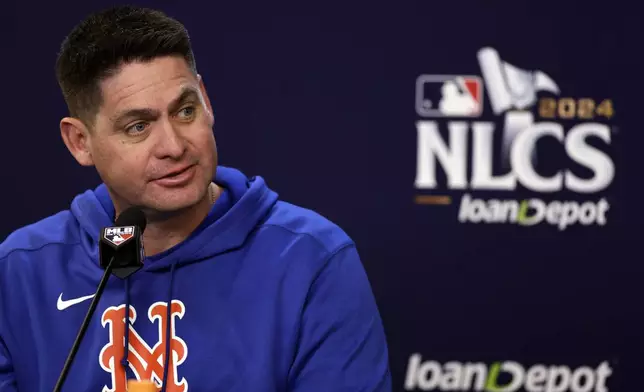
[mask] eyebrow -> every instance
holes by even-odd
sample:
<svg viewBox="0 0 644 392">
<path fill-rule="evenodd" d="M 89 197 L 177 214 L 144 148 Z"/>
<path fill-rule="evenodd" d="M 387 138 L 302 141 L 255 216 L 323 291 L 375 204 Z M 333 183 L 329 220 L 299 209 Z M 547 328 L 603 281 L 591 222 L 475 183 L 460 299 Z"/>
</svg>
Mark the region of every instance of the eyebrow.
<svg viewBox="0 0 644 392">
<path fill-rule="evenodd" d="M 140 119 L 150 121 L 152 121 L 159 117 L 160 114 L 158 110 L 146 108 L 133 108 L 135 109 L 130 109 L 118 114 L 113 122 L 118 128 L 131 119 Z M 198 96 L 197 90 L 191 86 L 183 86 L 178 97 L 172 100 L 168 107 L 170 112 L 173 112 L 179 109 L 187 101 L 193 99 L 197 100 Z"/>
<path fill-rule="evenodd" d="M 180 95 L 171 102 L 169 106 L 169 111 L 174 112 L 180 109 L 183 104 L 187 101 L 192 100 L 197 100 L 199 95 L 197 91 L 194 87 L 190 86 L 183 86 Z"/>
</svg>

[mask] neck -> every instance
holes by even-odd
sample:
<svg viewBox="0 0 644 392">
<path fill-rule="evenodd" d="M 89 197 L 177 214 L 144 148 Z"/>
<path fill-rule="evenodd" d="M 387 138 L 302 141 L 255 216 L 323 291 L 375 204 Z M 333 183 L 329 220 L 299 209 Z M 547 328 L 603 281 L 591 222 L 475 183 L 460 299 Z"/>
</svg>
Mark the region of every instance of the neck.
<svg viewBox="0 0 644 392">
<path fill-rule="evenodd" d="M 216 184 L 211 183 L 205 197 L 198 203 L 184 210 L 169 215 L 165 214 L 146 214 L 147 223 L 144 235 L 142 237 L 145 254 L 148 257 L 161 253 L 175 246 L 185 240 L 203 221 L 208 214 L 214 201 L 219 195 L 220 188 Z"/>
</svg>

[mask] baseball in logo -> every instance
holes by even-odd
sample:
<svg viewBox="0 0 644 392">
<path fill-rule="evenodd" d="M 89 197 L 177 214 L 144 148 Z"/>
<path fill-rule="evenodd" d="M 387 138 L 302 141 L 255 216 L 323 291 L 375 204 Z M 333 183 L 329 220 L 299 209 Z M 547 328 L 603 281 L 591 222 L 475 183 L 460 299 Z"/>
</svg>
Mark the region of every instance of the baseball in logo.
<svg viewBox="0 0 644 392">
<path fill-rule="evenodd" d="M 123 227 L 113 227 L 105 229 L 104 236 L 105 239 L 115 245 L 118 246 L 122 244 L 134 236 L 134 226 L 125 226 Z"/>
</svg>

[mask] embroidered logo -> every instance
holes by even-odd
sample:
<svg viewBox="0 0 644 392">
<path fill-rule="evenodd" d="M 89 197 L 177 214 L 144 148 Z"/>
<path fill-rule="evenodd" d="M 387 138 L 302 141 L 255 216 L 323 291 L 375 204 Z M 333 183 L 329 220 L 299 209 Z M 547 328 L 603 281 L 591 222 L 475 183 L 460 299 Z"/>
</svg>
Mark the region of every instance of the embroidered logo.
<svg viewBox="0 0 644 392">
<path fill-rule="evenodd" d="M 148 310 L 148 320 L 158 325 L 158 339 L 151 348 L 133 327 L 137 317 L 136 309 L 130 305 L 129 351 L 128 356 L 130 368 L 138 380 L 151 380 L 160 388 L 162 384 L 164 371 L 166 345 L 170 343 L 170 359 L 168 363 L 168 368 L 166 392 L 186 392 L 189 384 L 185 378 L 179 378 L 178 368 L 187 358 L 188 350 L 184 341 L 176 335 L 175 321 L 184 317 L 185 307 L 181 301 L 173 300 L 171 305 L 170 342 L 166 342 L 167 310 L 167 302 L 158 302 L 151 305 Z M 120 363 L 124 355 L 125 333 L 125 304 L 115 307 L 110 307 L 105 310 L 101 319 L 103 327 L 109 327 L 109 343 L 102 348 L 99 357 L 99 361 L 102 368 L 111 375 L 111 386 L 105 386 L 102 392 L 126 392 L 126 385 L 127 381 L 125 369 Z"/>
</svg>

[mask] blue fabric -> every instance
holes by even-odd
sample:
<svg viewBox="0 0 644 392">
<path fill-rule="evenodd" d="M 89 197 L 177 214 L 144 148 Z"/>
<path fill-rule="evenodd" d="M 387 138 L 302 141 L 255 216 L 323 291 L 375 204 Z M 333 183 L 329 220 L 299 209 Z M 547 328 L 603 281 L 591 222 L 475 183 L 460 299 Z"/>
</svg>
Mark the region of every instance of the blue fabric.
<svg viewBox="0 0 644 392">
<path fill-rule="evenodd" d="M 236 169 L 219 166 L 214 181 L 225 189 L 206 219 L 185 241 L 160 254 L 146 259 L 143 268 L 126 280 L 111 276 L 63 389 L 67 391 L 125 391 L 126 378 L 152 379 L 167 391 L 289 391 L 297 392 L 335 391 L 391 391 L 385 335 L 373 295 L 354 243 L 339 227 L 314 212 L 281 201 L 261 177 L 248 178 Z M 0 391 L 52 391 L 89 305 L 89 299 L 58 311 L 57 303 L 93 294 L 103 273 L 98 261 L 98 240 L 101 229 L 114 223 L 114 209 L 104 185 L 77 195 L 69 209 L 13 232 L 0 246 Z M 126 307 L 130 313 L 126 352 Z"/>
</svg>

